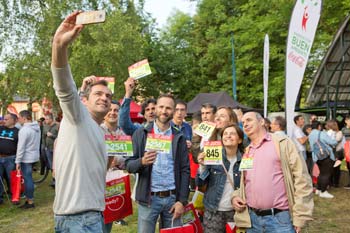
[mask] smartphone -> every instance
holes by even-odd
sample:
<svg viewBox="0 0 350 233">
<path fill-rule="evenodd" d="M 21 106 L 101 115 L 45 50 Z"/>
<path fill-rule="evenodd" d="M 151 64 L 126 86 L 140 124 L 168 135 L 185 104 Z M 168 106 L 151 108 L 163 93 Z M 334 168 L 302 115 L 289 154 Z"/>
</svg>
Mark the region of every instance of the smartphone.
<svg viewBox="0 0 350 233">
<path fill-rule="evenodd" d="M 77 15 L 76 20 L 76 24 L 84 24 L 84 25 L 88 24 L 103 23 L 105 20 L 105 10 L 101 10 L 97 11 L 93 11 L 83 12 Z"/>
</svg>

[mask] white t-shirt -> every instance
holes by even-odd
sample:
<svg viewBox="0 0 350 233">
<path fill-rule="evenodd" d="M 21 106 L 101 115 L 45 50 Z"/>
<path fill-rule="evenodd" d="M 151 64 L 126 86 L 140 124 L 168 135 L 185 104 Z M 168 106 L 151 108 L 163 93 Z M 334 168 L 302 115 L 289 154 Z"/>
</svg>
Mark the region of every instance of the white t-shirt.
<svg viewBox="0 0 350 233">
<path fill-rule="evenodd" d="M 234 187 L 232 187 L 232 185 L 229 180 L 229 178 L 226 178 L 226 181 L 223 192 L 222 197 L 219 203 L 218 208 L 219 211 L 229 211 L 233 210 L 233 208 L 231 202 L 232 196 L 234 191 Z M 232 158 L 234 159 L 229 159 L 230 163 L 230 167 L 229 168 L 228 173 L 231 178 L 232 182 L 233 180 L 233 167 L 237 160 L 237 157 Z"/>
<path fill-rule="evenodd" d="M 306 150 L 306 149 L 305 145 L 302 144 L 297 140 L 306 136 L 303 132 L 302 129 L 297 126 L 294 126 L 292 135 L 292 139 L 296 146 L 299 152 L 307 151 Z"/>
</svg>

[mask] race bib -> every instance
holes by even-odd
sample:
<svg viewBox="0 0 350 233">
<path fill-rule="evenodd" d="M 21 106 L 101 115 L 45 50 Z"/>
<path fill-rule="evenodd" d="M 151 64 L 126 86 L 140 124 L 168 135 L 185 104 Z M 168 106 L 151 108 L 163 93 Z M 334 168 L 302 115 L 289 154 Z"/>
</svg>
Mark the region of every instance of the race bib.
<svg viewBox="0 0 350 233">
<path fill-rule="evenodd" d="M 239 169 L 240 171 L 249 170 L 253 169 L 253 156 L 250 154 L 244 154 L 241 161 Z"/>
<path fill-rule="evenodd" d="M 139 79 L 146 76 L 152 74 L 151 69 L 147 59 L 145 59 L 143 60 L 138 62 L 128 67 L 129 75 L 131 77 L 135 79 Z"/>
<path fill-rule="evenodd" d="M 169 153 L 171 152 L 171 148 L 172 136 L 168 136 L 162 135 L 153 134 L 149 133 L 147 136 L 145 151 L 155 151 L 163 153 Z"/>
<path fill-rule="evenodd" d="M 208 140 L 211 136 L 216 126 L 216 124 L 211 122 L 201 122 L 195 130 L 194 128 L 194 133 L 195 133 L 200 136 Z"/>
<path fill-rule="evenodd" d="M 117 156 L 115 155 L 127 156 L 129 157 L 133 155 L 133 151 L 132 142 L 131 136 L 123 135 L 105 135 L 105 140 L 107 151 L 108 156 Z"/>
<path fill-rule="evenodd" d="M 222 146 L 221 141 L 208 141 L 204 143 L 204 151 L 205 155 L 204 160 L 204 165 L 218 165 L 222 164 Z"/>
</svg>

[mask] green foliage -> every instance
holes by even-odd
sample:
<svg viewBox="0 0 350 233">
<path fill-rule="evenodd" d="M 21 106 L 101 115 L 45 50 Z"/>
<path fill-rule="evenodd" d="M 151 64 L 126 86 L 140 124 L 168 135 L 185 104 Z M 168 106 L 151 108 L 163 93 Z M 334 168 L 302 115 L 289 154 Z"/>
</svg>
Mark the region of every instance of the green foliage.
<svg viewBox="0 0 350 233">
<path fill-rule="evenodd" d="M 232 94 L 232 34 L 234 38 L 234 46 L 237 81 L 238 101 L 248 106 L 262 108 L 263 104 L 263 46 L 265 33 L 269 35 L 270 41 L 269 100 L 269 111 L 284 111 L 285 83 L 284 79 L 286 43 L 290 19 L 295 1 L 287 0 L 272 0 L 268 1 L 250 0 L 205 0 L 197 1 L 197 13 L 192 17 L 176 10 L 170 18 L 167 26 L 158 32 L 154 27 L 154 20 L 143 10 L 144 0 L 135 6 L 133 0 L 71 0 L 62 2 L 55 0 L 11 1 L 7 0 L 0 2 L 0 17 L 4 19 L 4 24 L 0 24 L 0 52 L 7 68 L 5 73 L 0 76 L 0 85 L 7 85 L 8 94 L 0 96 L 3 105 L 11 100 L 11 93 L 30 97 L 32 102 L 46 96 L 55 101 L 50 70 L 51 41 L 57 27 L 64 17 L 75 9 L 91 10 L 107 9 L 107 21 L 102 24 L 86 26 L 79 37 L 70 48 L 70 63 L 77 85 L 81 84 L 83 77 L 93 74 L 97 76 L 112 76 L 116 78 L 115 93 L 117 99 L 124 95 L 123 82 L 128 77 L 127 66 L 148 57 L 152 70 L 152 75 L 140 80 L 135 94 L 142 98 L 156 96 L 163 92 L 171 92 L 177 97 L 188 101 L 201 92 L 227 91 Z M 336 31 L 350 9 L 350 1 L 323 1 L 322 14 L 302 86 L 301 93 L 302 107 L 314 74 Z"/>
</svg>

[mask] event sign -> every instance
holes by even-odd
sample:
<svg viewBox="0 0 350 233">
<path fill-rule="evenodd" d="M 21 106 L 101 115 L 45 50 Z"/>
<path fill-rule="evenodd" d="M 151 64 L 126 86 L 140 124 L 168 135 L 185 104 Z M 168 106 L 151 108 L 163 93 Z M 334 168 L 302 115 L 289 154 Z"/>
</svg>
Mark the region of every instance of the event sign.
<svg viewBox="0 0 350 233">
<path fill-rule="evenodd" d="M 128 67 L 129 75 L 131 77 L 135 79 L 139 79 L 146 76 L 151 74 L 152 73 L 151 70 L 149 63 L 147 59 L 145 59 L 143 60 L 138 62 Z"/>
<path fill-rule="evenodd" d="M 194 129 L 194 133 L 195 133 L 200 136 L 206 139 L 207 141 L 210 138 L 216 126 L 216 124 L 211 122 L 205 121 L 206 122 L 202 122 Z"/>
<path fill-rule="evenodd" d="M 96 81 L 105 80 L 107 83 L 108 87 L 112 92 L 114 95 L 115 80 L 115 78 L 113 77 L 96 77 Z"/>
<path fill-rule="evenodd" d="M 219 165 L 223 163 L 222 160 L 222 149 L 223 149 L 221 141 L 208 141 L 204 142 L 204 151 L 205 155 L 204 160 L 204 165 Z"/>
<path fill-rule="evenodd" d="M 286 79 L 285 88 L 287 131 L 288 135 L 290 136 L 292 132 L 294 112 L 296 101 L 300 88 L 312 45 L 321 13 L 322 0 L 297 0 L 292 15 L 290 23 L 287 43 L 286 62 Z"/>
<path fill-rule="evenodd" d="M 263 79 L 264 97 L 264 115 L 265 119 L 267 116 L 267 112 L 268 96 L 268 92 L 269 66 L 269 58 L 270 54 L 269 49 L 269 39 L 268 34 L 265 35 L 264 46 L 264 56 Z"/>
</svg>

